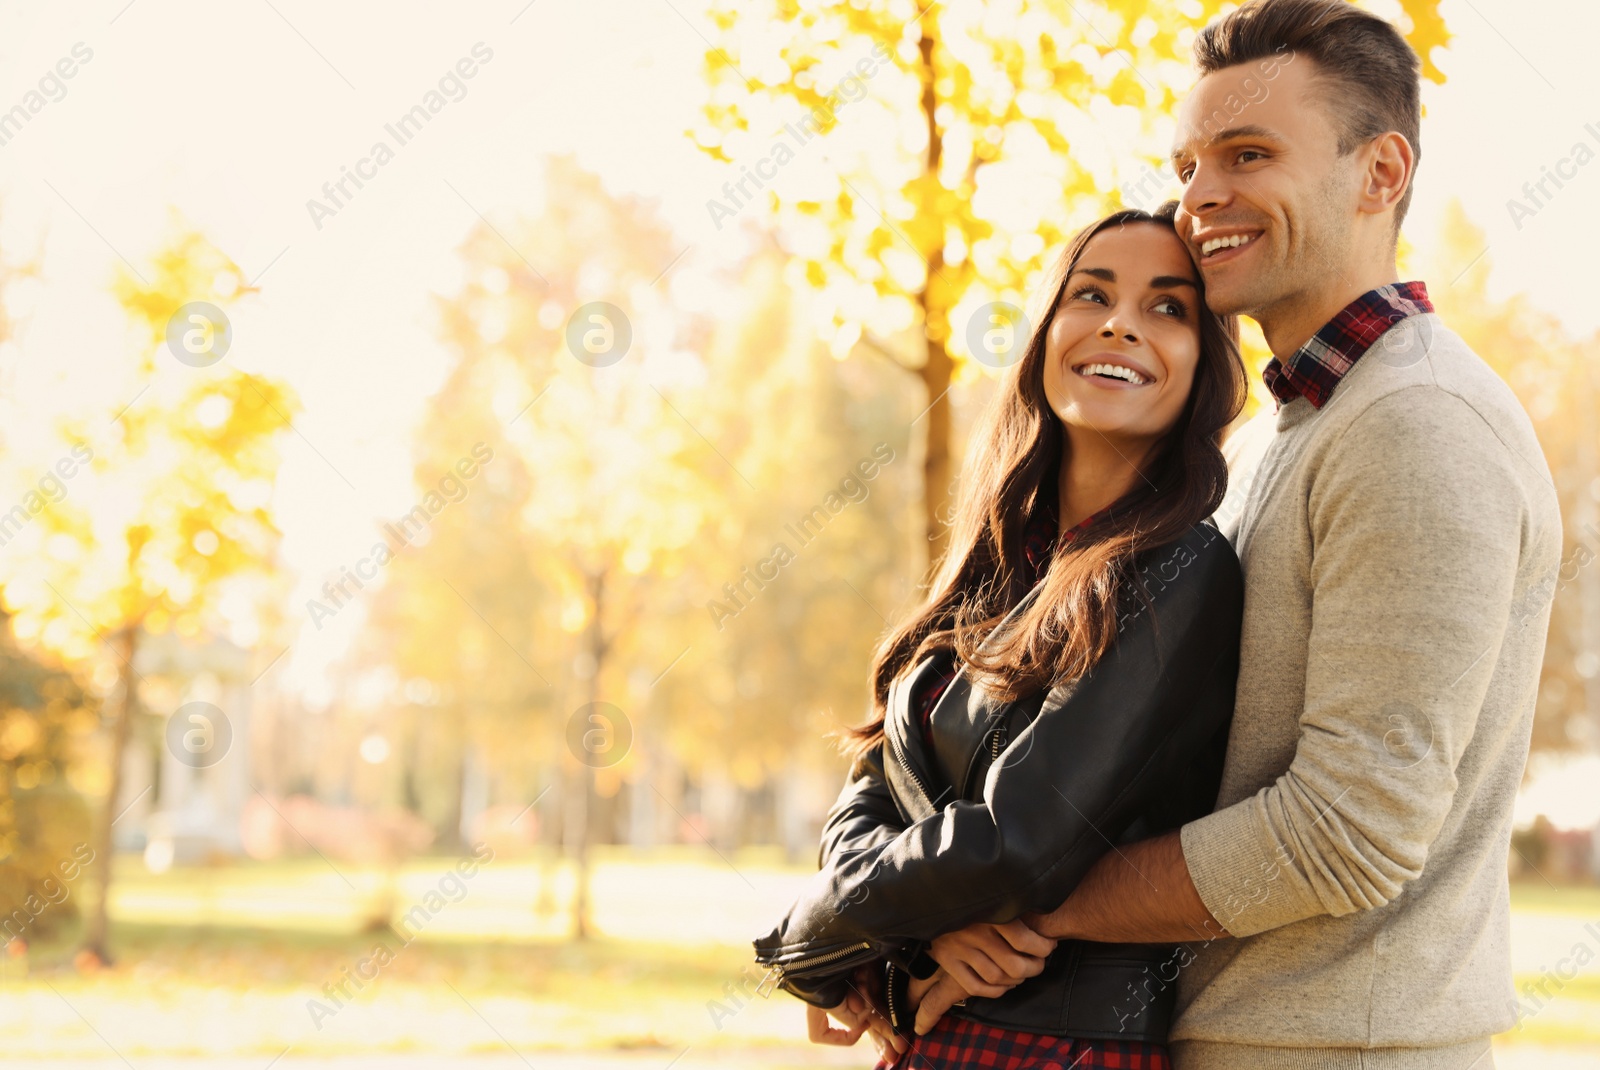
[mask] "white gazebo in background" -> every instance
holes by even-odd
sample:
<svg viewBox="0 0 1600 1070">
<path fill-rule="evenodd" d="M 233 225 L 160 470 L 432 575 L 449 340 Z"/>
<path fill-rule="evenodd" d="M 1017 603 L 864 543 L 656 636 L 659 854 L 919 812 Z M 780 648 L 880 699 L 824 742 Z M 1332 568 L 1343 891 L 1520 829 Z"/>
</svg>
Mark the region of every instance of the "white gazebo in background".
<svg viewBox="0 0 1600 1070">
<path fill-rule="evenodd" d="M 135 669 L 143 679 L 139 717 L 124 756 L 114 844 L 118 850 L 141 850 L 152 869 L 164 869 L 174 861 L 195 862 L 217 855 L 241 854 L 240 817 L 252 790 L 250 752 L 253 653 L 219 637 L 187 642 L 169 633 L 145 637 L 135 657 Z M 189 703 L 205 703 L 219 712 L 230 739 L 220 757 L 185 755 L 181 747 L 169 745 L 168 723 L 175 711 Z M 174 733 L 181 738 L 183 725 Z"/>
</svg>

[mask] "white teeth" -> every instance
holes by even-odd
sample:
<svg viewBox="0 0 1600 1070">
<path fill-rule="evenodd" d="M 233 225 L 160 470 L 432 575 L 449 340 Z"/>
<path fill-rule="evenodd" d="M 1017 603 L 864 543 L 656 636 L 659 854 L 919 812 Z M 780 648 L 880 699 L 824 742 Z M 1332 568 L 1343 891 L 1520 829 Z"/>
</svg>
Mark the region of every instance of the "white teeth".
<svg viewBox="0 0 1600 1070">
<path fill-rule="evenodd" d="M 1209 255 L 1220 248 L 1235 247 L 1245 244 L 1254 239 L 1255 235 L 1235 235 L 1208 239 L 1201 247 L 1202 255 Z"/>
<path fill-rule="evenodd" d="M 1138 385 L 1145 385 L 1149 380 L 1127 367 L 1105 363 L 1096 363 L 1082 366 L 1078 369 L 1079 374 L 1086 376 L 1103 375 L 1114 377 Z"/>
</svg>

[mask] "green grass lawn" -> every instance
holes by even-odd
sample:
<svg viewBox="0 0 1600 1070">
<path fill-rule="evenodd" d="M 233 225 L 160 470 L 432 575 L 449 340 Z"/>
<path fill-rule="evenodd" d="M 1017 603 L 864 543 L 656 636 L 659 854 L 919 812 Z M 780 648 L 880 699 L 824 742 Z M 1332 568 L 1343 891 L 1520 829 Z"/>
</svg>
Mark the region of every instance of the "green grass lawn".
<svg viewBox="0 0 1600 1070">
<path fill-rule="evenodd" d="M 450 878 L 454 858 L 416 859 L 395 873 L 317 859 L 186 868 L 151 875 L 137 858 L 119 858 L 112 893 L 114 967 L 82 976 L 73 966 L 76 924 L 32 945 L 25 960 L 0 958 L 0 1059 L 195 1056 L 341 1055 L 362 1052 L 478 1054 L 601 1051 L 658 1055 L 661 1066 L 688 1049 L 697 1059 L 724 1054 L 743 1066 L 872 1065 L 868 1047 L 820 1052 L 805 1042 L 803 1006 L 780 991 L 771 1000 L 751 997 L 758 974 L 748 940 L 771 925 L 805 874 L 763 851 L 740 854 L 736 864 L 706 852 L 666 850 L 649 854 L 597 851 L 592 887 L 594 937 L 580 943 L 571 938 L 572 871 L 536 860 L 495 859 L 459 881 Z"/>
<path fill-rule="evenodd" d="M 137 858 L 119 859 L 112 901 L 114 967 L 85 976 L 72 966 L 76 926 L 33 944 L 25 960 L 0 958 L 0 1056 L 32 1063 L 63 1058 L 140 1062 L 141 1057 L 255 1058 L 263 1065 L 286 1050 L 305 1058 L 377 1053 L 560 1059 L 560 1053 L 605 1053 L 620 1065 L 781 1067 L 873 1065 L 870 1048 L 822 1049 L 805 1043 L 802 1005 L 780 991 L 768 1000 L 750 995 L 759 973 L 750 960 L 749 940 L 770 927 L 808 872 L 761 851 L 723 859 L 709 852 L 668 850 L 642 857 L 621 850 L 597 852 L 593 883 L 593 938 L 580 943 L 570 938 L 571 871 L 536 859 L 495 859 L 459 882 L 448 880 L 452 858 L 417 859 L 393 874 L 319 859 L 183 868 L 151 875 Z M 1564 1057 L 1600 1053 L 1600 942 L 1583 925 L 1600 922 L 1600 890 L 1521 885 L 1514 888 L 1514 955 L 1519 989 L 1544 981 L 1553 998 L 1497 1043 L 1497 1061 L 1506 1066 L 1558 1065 Z M 1549 968 L 1586 938 L 1597 957 L 1574 979 L 1557 979 Z M 408 915 L 409 941 L 380 925 Z"/>
</svg>

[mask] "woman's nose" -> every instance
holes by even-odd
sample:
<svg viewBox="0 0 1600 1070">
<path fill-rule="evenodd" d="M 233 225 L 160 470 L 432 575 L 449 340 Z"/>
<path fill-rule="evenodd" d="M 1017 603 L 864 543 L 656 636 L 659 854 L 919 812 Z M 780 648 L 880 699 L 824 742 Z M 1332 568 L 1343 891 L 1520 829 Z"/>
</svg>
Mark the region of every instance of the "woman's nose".
<svg viewBox="0 0 1600 1070">
<path fill-rule="evenodd" d="M 1114 320 L 1103 325 L 1099 333 L 1102 338 L 1109 339 L 1120 336 L 1124 340 L 1130 342 L 1137 342 L 1138 338 L 1131 328 Z"/>
</svg>

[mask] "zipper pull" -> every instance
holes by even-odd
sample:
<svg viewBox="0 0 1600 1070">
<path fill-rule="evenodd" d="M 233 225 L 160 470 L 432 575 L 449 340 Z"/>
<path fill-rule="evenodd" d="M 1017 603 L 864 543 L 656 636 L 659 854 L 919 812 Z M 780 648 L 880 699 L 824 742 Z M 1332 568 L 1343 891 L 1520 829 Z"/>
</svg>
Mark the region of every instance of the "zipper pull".
<svg viewBox="0 0 1600 1070">
<path fill-rule="evenodd" d="M 756 987 L 756 994 L 764 999 L 769 998 L 782 976 L 782 967 L 775 964 L 766 973 Z"/>
</svg>

